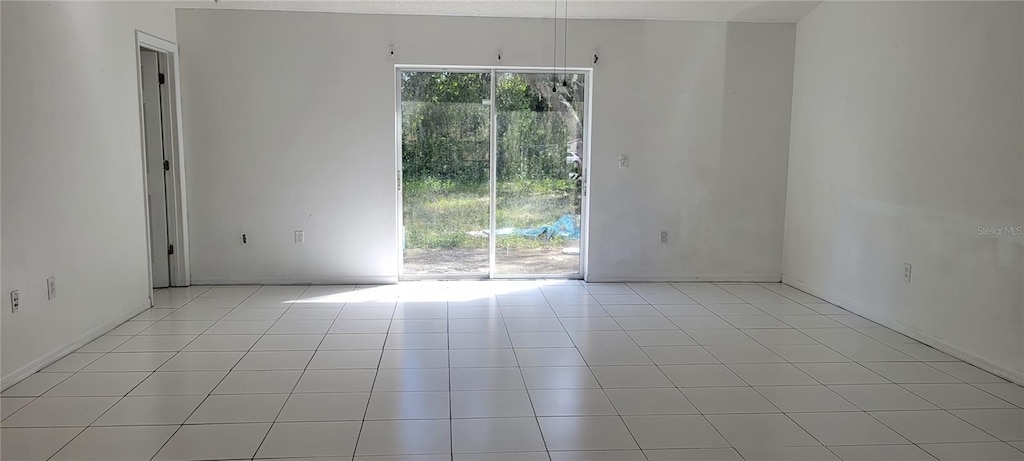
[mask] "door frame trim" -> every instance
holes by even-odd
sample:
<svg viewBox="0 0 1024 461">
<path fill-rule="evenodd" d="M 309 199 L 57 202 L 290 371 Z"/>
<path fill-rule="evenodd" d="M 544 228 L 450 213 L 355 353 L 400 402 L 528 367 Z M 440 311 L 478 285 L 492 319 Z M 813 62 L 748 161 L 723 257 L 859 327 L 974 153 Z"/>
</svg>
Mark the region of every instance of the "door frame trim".
<svg viewBox="0 0 1024 461">
<path fill-rule="evenodd" d="M 509 66 L 429 65 L 396 64 L 394 69 L 395 81 L 395 153 L 396 229 L 397 280 L 466 280 L 509 279 L 573 279 L 588 280 L 590 190 L 590 173 L 592 128 L 593 68 L 579 67 L 552 68 L 548 67 Z M 490 220 L 491 235 L 489 239 L 489 266 L 487 274 L 404 274 L 403 190 L 402 135 L 402 100 L 401 73 L 417 71 L 426 72 L 441 72 L 446 71 L 472 73 L 490 73 L 491 77 L 491 131 L 489 157 L 491 181 Z M 499 72 L 536 73 L 581 73 L 585 75 L 585 90 L 583 130 L 583 147 L 581 171 L 582 178 L 581 191 L 581 226 L 579 264 L 579 273 L 572 274 L 495 274 L 495 260 L 496 244 L 493 234 L 496 227 L 496 182 L 492 179 L 496 176 L 497 156 L 497 132 L 496 128 L 497 108 L 495 103 L 496 77 Z"/>
<path fill-rule="evenodd" d="M 488 161 L 489 167 L 489 222 L 488 245 L 489 256 L 488 275 L 492 279 L 496 273 L 496 255 L 497 203 L 497 109 L 496 99 L 497 73 L 493 67 L 490 71 L 489 98 L 489 157 Z"/>
<path fill-rule="evenodd" d="M 169 130 L 169 150 L 164 154 L 171 166 L 165 181 L 167 208 L 168 242 L 176 248 L 174 254 L 169 256 L 169 277 L 170 287 L 190 286 L 189 247 L 187 216 L 187 207 L 183 148 L 184 144 L 182 129 L 178 49 L 175 43 L 136 29 L 135 40 L 136 74 L 137 78 L 142 168 L 142 195 L 143 199 L 146 235 L 146 257 L 149 279 L 150 300 L 152 305 L 153 277 L 151 253 L 150 222 L 150 212 L 148 200 L 148 192 L 145 120 L 143 101 L 140 48 L 145 48 L 161 54 L 166 60 L 167 67 L 165 88 L 167 93 L 169 120 L 163 121 Z"/>
</svg>

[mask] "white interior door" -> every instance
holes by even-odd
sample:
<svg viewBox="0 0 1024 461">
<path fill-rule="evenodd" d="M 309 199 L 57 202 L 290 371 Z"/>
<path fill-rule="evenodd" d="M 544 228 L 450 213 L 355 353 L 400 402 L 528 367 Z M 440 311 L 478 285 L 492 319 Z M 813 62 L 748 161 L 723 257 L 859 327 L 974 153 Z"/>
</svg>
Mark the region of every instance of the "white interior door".
<svg viewBox="0 0 1024 461">
<path fill-rule="evenodd" d="M 141 57 L 145 134 L 150 240 L 153 288 L 169 287 L 169 245 L 167 221 L 167 209 L 165 171 L 164 131 L 161 83 L 160 55 L 153 51 L 142 48 Z"/>
</svg>

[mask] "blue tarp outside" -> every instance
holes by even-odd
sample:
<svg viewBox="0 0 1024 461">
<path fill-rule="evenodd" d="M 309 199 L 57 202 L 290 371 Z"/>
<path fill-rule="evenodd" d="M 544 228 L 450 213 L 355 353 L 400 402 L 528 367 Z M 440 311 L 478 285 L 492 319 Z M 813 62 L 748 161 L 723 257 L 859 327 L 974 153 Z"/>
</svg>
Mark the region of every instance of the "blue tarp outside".
<svg viewBox="0 0 1024 461">
<path fill-rule="evenodd" d="M 560 237 L 575 240 L 580 239 L 580 231 L 572 217 L 568 215 L 564 215 L 551 225 L 544 225 L 539 227 L 528 229 L 514 229 L 512 233 L 523 236 L 537 238 L 543 236 L 546 238 Z"/>
<path fill-rule="evenodd" d="M 544 225 L 534 228 L 519 229 L 513 228 L 505 228 L 497 229 L 495 234 L 499 236 L 506 235 L 519 235 L 532 238 L 542 238 L 549 239 L 557 237 L 573 240 L 580 240 L 580 230 L 572 216 L 568 215 L 564 215 L 550 225 Z M 467 232 L 468 234 L 479 237 L 485 237 L 489 234 L 488 230 Z M 405 247 L 405 237 L 403 227 L 402 243 L 404 249 Z"/>
<path fill-rule="evenodd" d="M 552 224 L 548 225 L 544 225 L 534 228 L 519 229 L 513 228 L 504 228 L 496 229 L 495 233 L 497 236 L 512 235 L 519 235 L 532 238 L 544 238 L 549 239 L 557 237 L 573 240 L 580 240 L 580 230 L 576 224 L 574 218 L 569 215 L 564 215 Z M 472 231 L 468 234 L 479 237 L 487 237 L 489 233 L 488 229 L 479 231 Z"/>
</svg>

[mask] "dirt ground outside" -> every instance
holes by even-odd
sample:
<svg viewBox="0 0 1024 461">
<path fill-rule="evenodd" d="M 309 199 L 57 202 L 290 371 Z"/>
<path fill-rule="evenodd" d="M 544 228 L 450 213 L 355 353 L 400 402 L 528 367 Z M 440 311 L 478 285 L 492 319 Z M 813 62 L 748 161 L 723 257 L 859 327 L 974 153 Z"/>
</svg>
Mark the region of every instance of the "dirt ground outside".
<svg viewBox="0 0 1024 461">
<path fill-rule="evenodd" d="M 460 249 L 406 249 L 404 257 L 404 275 L 474 274 L 487 275 L 489 261 L 487 249 Z M 558 275 L 575 274 L 580 271 L 579 254 L 563 254 L 560 248 L 516 248 L 504 249 L 499 247 L 496 251 L 496 273 L 509 275 L 522 274 L 540 275 L 549 274 Z"/>
</svg>

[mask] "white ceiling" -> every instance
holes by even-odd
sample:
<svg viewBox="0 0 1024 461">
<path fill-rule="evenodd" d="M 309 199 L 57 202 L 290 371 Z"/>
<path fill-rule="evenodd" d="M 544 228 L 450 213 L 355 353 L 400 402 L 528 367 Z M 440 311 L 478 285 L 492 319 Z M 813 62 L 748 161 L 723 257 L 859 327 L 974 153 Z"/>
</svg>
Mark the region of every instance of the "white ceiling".
<svg viewBox="0 0 1024 461">
<path fill-rule="evenodd" d="M 505 17 L 548 18 L 554 17 L 557 4 L 557 17 L 564 17 L 567 9 L 569 18 L 592 19 L 635 19 L 740 22 L 753 22 L 794 23 L 818 5 L 819 1 L 803 0 L 772 0 L 750 1 L 712 0 L 694 1 L 672 0 L 462 0 L 246 0 L 207 0 L 182 2 L 184 7 L 200 8 L 351 13 Z"/>
</svg>

